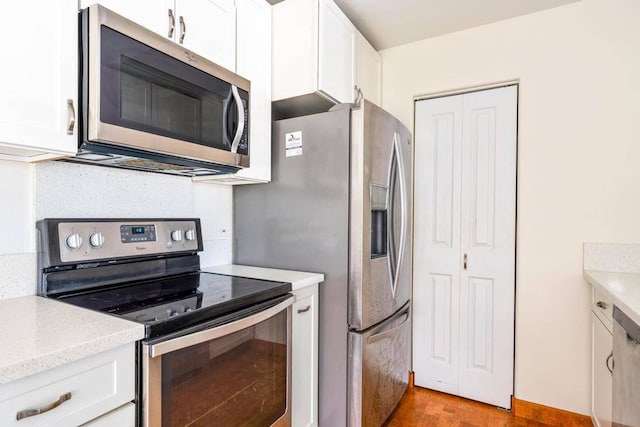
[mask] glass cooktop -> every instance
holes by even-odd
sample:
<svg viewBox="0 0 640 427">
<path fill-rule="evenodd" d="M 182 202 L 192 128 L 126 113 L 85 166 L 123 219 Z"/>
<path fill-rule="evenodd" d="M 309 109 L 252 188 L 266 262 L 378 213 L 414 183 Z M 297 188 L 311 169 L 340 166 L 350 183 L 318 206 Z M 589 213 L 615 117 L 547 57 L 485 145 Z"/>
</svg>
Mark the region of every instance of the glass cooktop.
<svg viewBox="0 0 640 427">
<path fill-rule="evenodd" d="M 164 335 L 195 325 L 201 324 L 236 311 L 243 310 L 288 293 L 291 289 L 291 283 L 270 281 L 209 273 L 197 272 L 148 281 L 131 283 L 102 290 L 61 297 L 59 300 L 78 306 L 111 314 L 145 325 L 147 339 Z"/>
</svg>

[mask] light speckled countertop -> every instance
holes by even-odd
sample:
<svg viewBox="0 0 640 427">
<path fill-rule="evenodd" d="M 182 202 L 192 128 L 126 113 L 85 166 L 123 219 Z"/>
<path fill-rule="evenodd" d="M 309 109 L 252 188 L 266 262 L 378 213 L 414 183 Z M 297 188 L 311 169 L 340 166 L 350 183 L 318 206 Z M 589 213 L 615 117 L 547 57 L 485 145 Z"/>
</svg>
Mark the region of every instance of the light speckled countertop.
<svg viewBox="0 0 640 427">
<path fill-rule="evenodd" d="M 16 298 L 0 300 L 0 384 L 12 381 L 56 367 L 61 365 L 141 339 L 144 335 L 144 325 L 34 295 Z"/>
<path fill-rule="evenodd" d="M 640 273 L 628 273 L 601 271 L 584 270 L 583 274 L 586 280 L 597 289 L 611 298 L 611 302 L 620 309 L 636 323 L 640 324 Z"/>
<path fill-rule="evenodd" d="M 226 275 L 231 275 L 257 279 L 270 280 L 275 281 L 290 282 L 294 291 L 316 283 L 324 282 L 324 274 L 318 273 L 303 272 L 286 270 L 258 267 L 253 266 L 235 265 L 230 264 L 228 265 L 214 266 L 201 269 L 208 272 Z"/>
</svg>

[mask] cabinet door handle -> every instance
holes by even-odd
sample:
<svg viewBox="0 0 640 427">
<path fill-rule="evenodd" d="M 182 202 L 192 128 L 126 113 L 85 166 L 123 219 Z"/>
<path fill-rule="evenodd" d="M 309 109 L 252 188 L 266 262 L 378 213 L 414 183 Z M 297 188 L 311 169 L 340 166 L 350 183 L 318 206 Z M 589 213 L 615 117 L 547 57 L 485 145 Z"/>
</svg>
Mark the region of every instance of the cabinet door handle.
<svg viewBox="0 0 640 427">
<path fill-rule="evenodd" d="M 66 131 L 67 135 L 73 135 L 75 124 L 75 110 L 72 99 L 67 99 L 67 110 L 68 114 L 67 129 Z"/>
<path fill-rule="evenodd" d="M 168 37 L 169 38 L 173 38 L 173 34 L 175 29 L 175 17 L 172 9 L 168 9 L 169 24 Z"/>
<path fill-rule="evenodd" d="M 598 301 L 595 305 L 601 309 L 606 310 L 608 306 L 608 304 L 602 301 Z"/>
<path fill-rule="evenodd" d="M 466 253 L 465 253 L 463 257 L 463 269 L 466 270 L 467 270 L 468 262 L 468 257 Z"/>
<path fill-rule="evenodd" d="M 181 16 L 179 17 L 180 29 L 181 33 L 180 34 L 179 43 L 182 45 L 186 34 L 186 25 L 183 16 Z"/>
<path fill-rule="evenodd" d="M 306 307 L 302 309 L 298 309 L 297 312 L 298 313 L 304 313 L 309 311 L 311 307 L 312 306 L 308 305 Z"/>
<path fill-rule="evenodd" d="M 58 400 L 48 405 L 38 409 L 30 409 L 17 412 L 16 417 L 18 421 L 25 418 L 45 413 L 59 406 L 72 398 L 72 394 L 69 392 L 59 396 Z"/>
<path fill-rule="evenodd" d="M 615 363 L 613 357 L 613 352 L 612 350 L 610 354 L 607 358 L 605 362 L 607 368 L 612 375 L 615 366 Z M 611 361 L 611 366 L 609 366 L 609 362 Z"/>
</svg>

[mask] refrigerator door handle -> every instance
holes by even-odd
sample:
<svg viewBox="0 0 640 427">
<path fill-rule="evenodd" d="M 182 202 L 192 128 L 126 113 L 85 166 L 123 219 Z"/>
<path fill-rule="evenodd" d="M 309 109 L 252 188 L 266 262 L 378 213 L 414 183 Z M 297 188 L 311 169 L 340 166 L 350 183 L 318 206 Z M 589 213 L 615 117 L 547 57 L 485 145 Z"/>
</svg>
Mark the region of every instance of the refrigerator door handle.
<svg viewBox="0 0 640 427">
<path fill-rule="evenodd" d="M 402 156 L 401 141 L 400 135 L 396 132 L 394 132 L 394 145 L 396 153 L 398 165 L 398 177 L 400 184 L 400 199 L 401 207 L 400 205 L 401 218 L 400 241 L 398 253 L 398 263 L 397 270 L 401 269 L 404 264 L 404 259 L 407 236 L 407 220 L 408 216 L 407 211 L 407 183 L 405 179 L 405 167 L 404 160 Z"/>
<path fill-rule="evenodd" d="M 387 182 L 387 241 L 388 265 L 392 290 L 394 297 L 395 295 L 395 287 L 397 267 L 398 267 L 397 250 L 395 242 L 395 210 L 396 196 L 395 191 L 398 168 L 397 155 L 395 143 L 392 145 L 391 160 Z"/>
<path fill-rule="evenodd" d="M 376 334 L 372 335 L 367 338 L 367 344 L 371 344 L 377 342 L 394 335 L 399 330 L 403 328 L 405 324 L 409 321 L 410 316 L 409 314 L 410 308 L 408 307 L 395 317 L 397 318 L 403 316 L 405 317 L 403 321 L 398 325 L 390 329 L 385 330 Z"/>
<path fill-rule="evenodd" d="M 388 241 L 389 251 L 388 262 L 391 280 L 392 291 L 395 298 L 399 276 L 398 272 L 403 265 L 406 239 L 407 218 L 406 205 L 407 192 L 405 178 L 405 167 L 400 146 L 401 142 L 400 135 L 394 131 L 392 149 L 391 162 L 388 179 Z M 395 204 L 400 202 L 400 238 L 398 246 L 395 245 Z M 399 201 L 395 194 L 396 182 L 399 182 Z"/>
</svg>

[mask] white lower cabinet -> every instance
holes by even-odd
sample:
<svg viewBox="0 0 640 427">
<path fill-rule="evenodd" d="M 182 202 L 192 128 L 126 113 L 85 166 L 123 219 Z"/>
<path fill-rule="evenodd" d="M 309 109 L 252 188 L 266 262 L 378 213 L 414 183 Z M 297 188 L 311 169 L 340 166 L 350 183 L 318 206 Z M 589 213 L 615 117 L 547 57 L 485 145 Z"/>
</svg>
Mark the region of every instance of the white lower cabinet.
<svg viewBox="0 0 640 427">
<path fill-rule="evenodd" d="M 77 426 L 97 418 L 129 403 L 135 398 L 135 344 L 131 343 L 123 346 L 8 383 L 0 385 L 0 426 L 32 427 L 36 426 L 57 427 Z M 135 411 L 125 410 L 117 419 L 125 422 L 111 425 L 126 426 L 135 423 Z M 134 416 L 130 420 L 125 418 L 127 414 Z"/>
<path fill-rule="evenodd" d="M 296 298 L 293 308 L 292 333 L 292 426 L 297 427 L 318 426 L 318 283 L 293 292 Z"/>
<path fill-rule="evenodd" d="M 134 403 L 130 403 L 101 416 L 81 426 L 82 427 L 135 427 L 135 413 L 136 407 Z"/>
<path fill-rule="evenodd" d="M 592 418 L 593 422 L 596 427 L 612 427 L 612 375 L 613 363 L 612 350 L 613 346 L 612 329 L 612 320 L 611 316 L 612 304 L 596 291 L 594 291 L 594 303 L 592 307 L 591 324 L 592 322 Z"/>
</svg>

